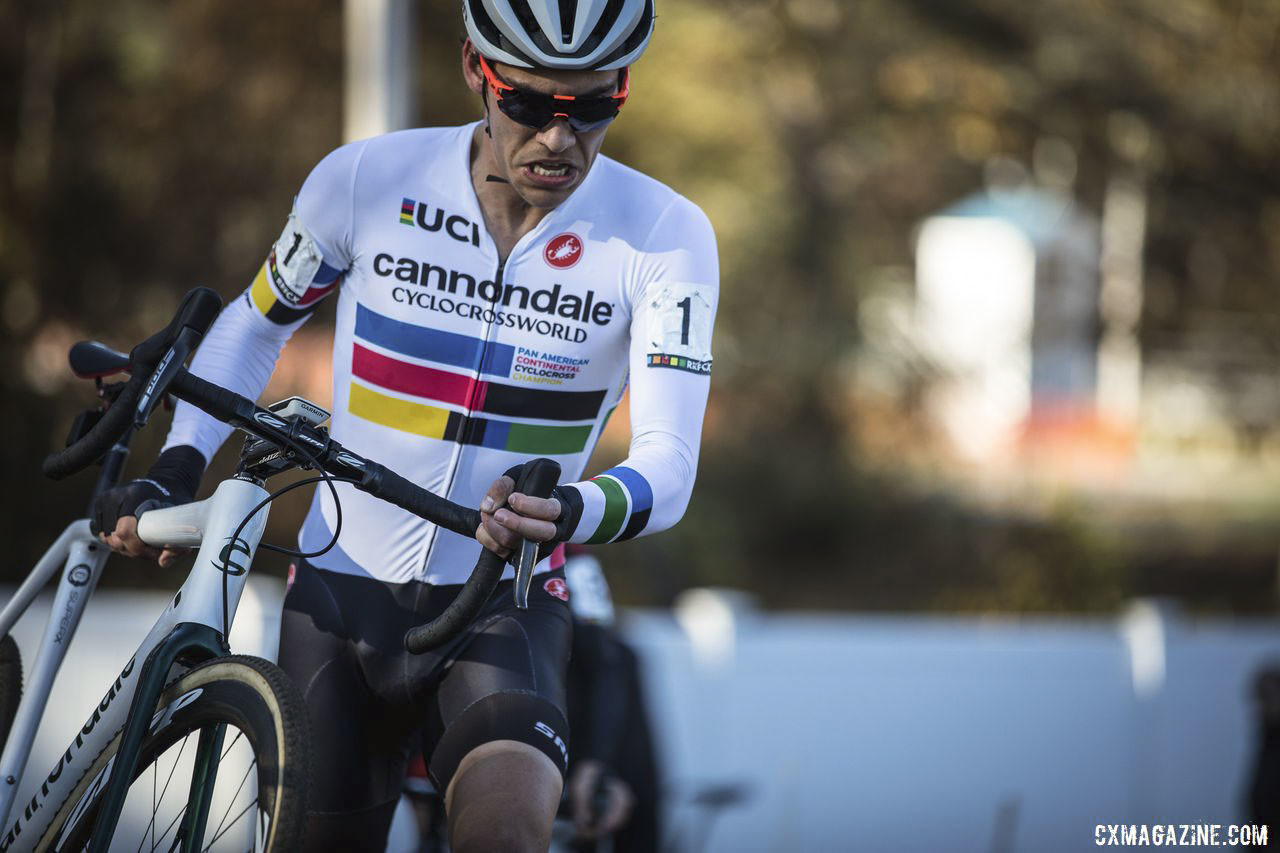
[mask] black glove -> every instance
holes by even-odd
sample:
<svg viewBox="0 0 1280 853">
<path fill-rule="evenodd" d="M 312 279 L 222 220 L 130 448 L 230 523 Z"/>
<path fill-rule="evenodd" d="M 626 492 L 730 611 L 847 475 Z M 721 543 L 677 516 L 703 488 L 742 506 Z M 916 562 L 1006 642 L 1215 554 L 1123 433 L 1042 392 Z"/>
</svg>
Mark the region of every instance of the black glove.
<svg viewBox="0 0 1280 853">
<path fill-rule="evenodd" d="M 115 487 L 96 497 L 91 508 L 90 527 L 94 534 L 114 532 L 119 518 L 139 515 L 151 509 L 184 504 L 193 500 L 206 464 L 203 455 L 193 447 L 184 445 L 171 448 L 160 455 L 145 477 Z"/>
</svg>

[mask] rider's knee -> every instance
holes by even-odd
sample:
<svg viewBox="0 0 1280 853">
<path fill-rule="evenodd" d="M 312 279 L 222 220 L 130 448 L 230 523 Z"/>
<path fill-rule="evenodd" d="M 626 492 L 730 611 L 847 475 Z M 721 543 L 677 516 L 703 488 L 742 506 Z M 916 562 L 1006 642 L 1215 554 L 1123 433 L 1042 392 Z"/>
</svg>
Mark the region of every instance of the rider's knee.
<svg viewBox="0 0 1280 853">
<path fill-rule="evenodd" d="M 541 822 L 521 819 L 518 815 L 507 815 L 503 819 L 490 822 L 483 826 L 455 828 L 450 835 L 450 849 L 455 853 L 493 853 L 498 850 L 507 853 L 544 853 L 548 847 L 551 830 L 551 821 Z"/>
<path fill-rule="evenodd" d="M 460 853 L 467 851 L 503 851 L 546 850 L 562 786 L 560 770 L 544 753 L 523 743 L 508 741 L 495 741 L 478 746 L 464 757 L 446 793 L 446 806 L 449 817 L 451 849 Z"/>
<path fill-rule="evenodd" d="M 537 695 L 519 692 L 497 692 L 476 701 L 453 722 L 440 738 L 431 757 L 429 769 L 433 781 L 440 790 L 448 789 L 467 758 L 494 743 L 512 742 L 522 744 L 543 755 L 561 780 L 567 768 L 568 750 L 568 726 L 563 713 L 556 705 Z"/>
</svg>

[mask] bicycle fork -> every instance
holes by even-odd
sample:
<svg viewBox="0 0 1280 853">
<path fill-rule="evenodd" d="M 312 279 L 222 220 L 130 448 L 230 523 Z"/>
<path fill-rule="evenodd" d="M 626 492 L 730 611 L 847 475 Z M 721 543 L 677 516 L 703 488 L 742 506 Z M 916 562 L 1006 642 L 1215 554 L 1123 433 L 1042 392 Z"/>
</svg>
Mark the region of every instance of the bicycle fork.
<svg viewBox="0 0 1280 853">
<path fill-rule="evenodd" d="M 106 853 L 109 846 L 140 756 L 143 740 L 156 721 L 153 716 L 171 669 L 176 661 L 191 666 L 228 653 L 220 633 L 210 626 L 194 623 L 180 623 L 151 651 L 143 665 L 111 773 L 100 803 L 91 838 L 90 853 Z M 199 849 L 216 774 L 222 726 L 202 730 L 184 828 L 183 851 Z"/>
</svg>

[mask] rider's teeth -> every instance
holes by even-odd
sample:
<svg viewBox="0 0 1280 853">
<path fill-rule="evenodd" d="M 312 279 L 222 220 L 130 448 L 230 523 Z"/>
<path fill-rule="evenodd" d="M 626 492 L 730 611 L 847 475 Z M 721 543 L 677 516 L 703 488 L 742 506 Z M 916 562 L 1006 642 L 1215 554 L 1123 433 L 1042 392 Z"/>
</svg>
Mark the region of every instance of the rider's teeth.
<svg viewBox="0 0 1280 853">
<path fill-rule="evenodd" d="M 532 169 L 535 173 L 544 176 L 561 176 L 567 173 L 569 167 L 563 164 L 553 167 L 549 167 L 542 164 L 533 164 Z"/>
</svg>

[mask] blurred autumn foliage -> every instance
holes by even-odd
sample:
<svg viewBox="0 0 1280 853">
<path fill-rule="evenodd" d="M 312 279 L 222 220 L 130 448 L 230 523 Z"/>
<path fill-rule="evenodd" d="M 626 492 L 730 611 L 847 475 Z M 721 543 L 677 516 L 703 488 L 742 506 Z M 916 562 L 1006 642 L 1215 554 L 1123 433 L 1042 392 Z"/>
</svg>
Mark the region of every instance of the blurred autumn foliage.
<svg viewBox="0 0 1280 853">
<path fill-rule="evenodd" d="M 918 415 L 930 367 L 907 352 L 894 366 L 893 390 L 869 402 L 853 390 L 852 376 L 864 356 L 863 307 L 881 292 L 911 289 L 914 231 L 924 218 L 983 186 L 983 167 L 996 157 L 1016 159 L 1038 176 L 1053 174 L 1085 210 L 1100 211 L 1108 178 L 1119 169 L 1142 179 L 1149 199 L 1141 341 L 1144 357 L 1184 359 L 1225 397 L 1231 424 L 1246 446 L 1268 442 L 1280 405 L 1276 383 L 1280 269 L 1280 5 L 1269 0 L 970 0 L 948 4 L 930 0 L 665 0 L 652 49 L 635 69 L 632 100 L 610 134 L 605 152 L 674 186 L 706 209 L 719 233 L 723 279 L 713 395 L 698 487 L 686 520 L 671 533 L 612 548 L 606 557 L 624 601 L 661 602 L 686 584 L 734 585 L 754 591 L 770 606 L 915 609 L 1110 610 L 1135 593 L 1169 593 L 1202 607 L 1272 608 L 1278 538 L 1269 528 L 1272 499 L 1217 524 L 1211 512 L 1135 509 L 1121 514 L 1066 493 L 1025 504 L 979 505 L 908 463 L 934 440 Z M 77 337 L 97 337 L 123 347 L 159 325 L 188 287 L 206 283 L 228 298 L 246 286 L 310 167 L 341 141 L 342 9 L 338 3 L 54 0 L 0 6 L 0 319 L 5 413 L 0 429 L 10 486 L 2 499 L 11 557 L 3 571 L 15 579 L 83 502 L 88 478 L 57 488 L 38 477 L 38 462 L 89 394 L 67 380 L 62 354 Z M 457 4 L 430 1 L 416 7 L 418 115 L 423 125 L 470 121 L 480 109 L 459 81 Z M 276 515 L 270 537 L 287 541 L 300 505 Z M 158 582 L 157 569 L 121 562 L 116 577 Z M 160 429 L 138 441 L 139 458 L 158 447 Z"/>
</svg>

